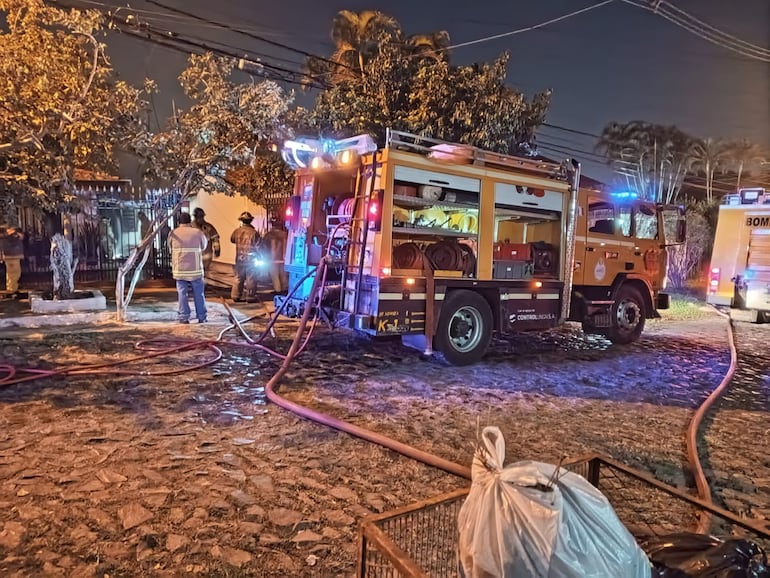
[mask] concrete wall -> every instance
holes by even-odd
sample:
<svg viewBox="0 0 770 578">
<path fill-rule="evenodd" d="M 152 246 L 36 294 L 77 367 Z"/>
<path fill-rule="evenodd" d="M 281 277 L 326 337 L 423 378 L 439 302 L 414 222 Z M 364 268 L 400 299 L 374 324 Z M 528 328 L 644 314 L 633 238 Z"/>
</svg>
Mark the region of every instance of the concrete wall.
<svg viewBox="0 0 770 578">
<path fill-rule="evenodd" d="M 244 196 L 240 195 L 230 196 L 219 193 L 210 194 L 205 192 L 200 192 L 191 198 L 189 210 L 191 214 L 196 207 L 201 207 L 206 213 L 206 220 L 215 226 L 220 235 L 221 255 L 215 261 L 226 264 L 234 264 L 235 258 L 235 245 L 229 241 L 232 233 L 239 225 L 238 218 L 243 211 L 248 211 L 255 217 L 252 223 L 255 228 L 263 234 L 267 229 L 267 218 L 265 209 L 249 200 Z"/>
</svg>

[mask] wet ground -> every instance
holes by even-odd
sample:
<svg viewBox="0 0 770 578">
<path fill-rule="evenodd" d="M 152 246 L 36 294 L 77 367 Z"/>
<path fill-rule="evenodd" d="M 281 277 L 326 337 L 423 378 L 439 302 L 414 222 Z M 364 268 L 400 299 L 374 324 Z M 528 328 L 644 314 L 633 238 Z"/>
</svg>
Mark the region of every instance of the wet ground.
<svg viewBox="0 0 770 578">
<path fill-rule="evenodd" d="M 705 457 L 712 470 L 711 482 L 717 499 L 733 512 L 751 519 L 758 518 L 770 521 L 770 427 L 770 360 L 767 353 L 767 345 L 770 341 L 770 324 L 734 323 L 738 357 L 738 368 L 727 391 L 717 403 L 706 424 L 704 435 Z"/>
<path fill-rule="evenodd" d="M 72 368 L 139 355 L 139 363 L 70 377 L 53 376 L 4 388 L 0 394 L 0 571 L 8 576 L 354 576 L 358 520 L 369 513 L 386 511 L 466 485 L 467 481 L 372 444 L 306 420 L 265 401 L 264 386 L 280 362 L 229 333 L 220 345 L 224 358 L 213 365 L 202 365 L 217 353 L 210 342 L 203 348 L 150 359 L 158 339 L 215 340 L 222 326 L 139 323 L 75 328 L 59 331 L 21 330 L 0 336 L 0 359 L 17 367 Z M 498 425 L 505 435 L 508 460 L 531 459 L 550 461 L 597 451 L 650 472 L 663 481 L 687 488 L 683 435 L 693 411 L 720 382 L 729 361 L 726 320 L 706 311 L 692 319 L 652 321 L 640 343 L 620 348 L 569 325 L 555 331 L 496 343 L 484 362 L 471 367 L 451 368 L 393 341 L 377 341 L 320 328 L 282 381 L 279 392 L 289 399 L 463 465 L 470 465 L 479 426 Z M 754 355 L 755 375 L 747 372 L 705 428 L 708 473 L 715 481 L 716 497 L 747 516 L 769 519 L 770 488 L 763 485 L 770 472 L 763 450 L 768 446 L 765 365 L 760 365 L 765 326 L 739 326 L 739 343 Z M 285 321 L 264 344 L 285 352 L 295 325 Z M 183 368 L 177 375 L 150 375 Z"/>
</svg>

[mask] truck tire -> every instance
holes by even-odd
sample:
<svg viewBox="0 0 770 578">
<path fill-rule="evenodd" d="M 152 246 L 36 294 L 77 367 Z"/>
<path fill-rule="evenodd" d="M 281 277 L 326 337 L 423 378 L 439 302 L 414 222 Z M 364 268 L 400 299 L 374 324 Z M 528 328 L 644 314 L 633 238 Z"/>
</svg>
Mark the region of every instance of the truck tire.
<svg viewBox="0 0 770 578">
<path fill-rule="evenodd" d="M 480 360 L 484 354 L 491 340 L 493 323 L 492 313 L 488 303 L 481 295 L 472 291 L 464 290 L 459 290 L 451 293 L 442 306 L 436 334 L 434 338 L 434 348 L 442 354 L 448 363 L 455 365 L 466 365 L 474 363 Z"/>
<path fill-rule="evenodd" d="M 639 291 L 635 287 L 626 284 L 621 286 L 618 291 L 616 299 L 611 309 L 611 326 L 607 332 L 607 336 L 614 344 L 628 344 L 637 340 L 643 331 L 646 319 L 645 302 Z"/>
</svg>

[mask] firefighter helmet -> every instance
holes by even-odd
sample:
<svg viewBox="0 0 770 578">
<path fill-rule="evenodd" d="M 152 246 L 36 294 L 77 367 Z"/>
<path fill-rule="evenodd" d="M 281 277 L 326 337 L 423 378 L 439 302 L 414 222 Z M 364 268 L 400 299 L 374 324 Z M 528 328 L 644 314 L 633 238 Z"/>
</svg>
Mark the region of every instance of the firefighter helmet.
<svg viewBox="0 0 770 578">
<path fill-rule="evenodd" d="M 251 223 L 251 222 L 254 218 L 252 214 L 248 211 L 244 211 L 239 217 L 239 221 L 246 223 Z"/>
</svg>

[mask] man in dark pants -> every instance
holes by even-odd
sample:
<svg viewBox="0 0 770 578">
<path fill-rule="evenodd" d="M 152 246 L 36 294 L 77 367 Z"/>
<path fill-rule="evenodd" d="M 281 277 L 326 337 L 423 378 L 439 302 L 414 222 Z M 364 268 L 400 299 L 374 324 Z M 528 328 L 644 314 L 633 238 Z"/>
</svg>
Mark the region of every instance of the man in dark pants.
<svg viewBox="0 0 770 578">
<path fill-rule="evenodd" d="M 179 300 L 178 319 L 180 323 L 187 324 L 190 316 L 189 293 L 192 288 L 196 316 L 200 324 L 208 321 L 204 293 L 204 276 L 202 254 L 208 243 L 205 234 L 200 230 L 192 227 L 190 213 L 181 213 L 179 220 L 179 226 L 169 234 L 168 243 L 171 252 L 172 268 L 173 277 L 176 281 Z"/>
<path fill-rule="evenodd" d="M 234 269 L 235 278 L 231 290 L 231 298 L 237 302 L 244 301 L 244 288 L 246 292 L 246 301 L 256 301 L 256 276 L 254 270 L 254 264 L 250 261 L 255 258 L 255 252 L 260 240 L 259 234 L 251 223 L 254 217 L 246 210 L 239 216 L 240 226 L 232 232 L 230 241 L 236 245 L 236 253 Z"/>
</svg>

